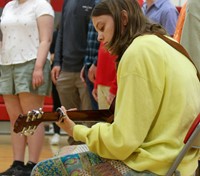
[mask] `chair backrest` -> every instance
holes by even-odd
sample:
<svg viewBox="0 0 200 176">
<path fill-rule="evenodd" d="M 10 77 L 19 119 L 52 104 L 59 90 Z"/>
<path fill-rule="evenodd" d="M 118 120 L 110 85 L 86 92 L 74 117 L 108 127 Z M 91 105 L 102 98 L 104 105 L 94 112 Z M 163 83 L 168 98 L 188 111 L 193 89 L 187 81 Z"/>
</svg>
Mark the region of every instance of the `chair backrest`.
<svg viewBox="0 0 200 176">
<path fill-rule="evenodd" d="M 192 142 L 192 147 L 195 148 L 200 148 L 200 131 L 199 133 L 200 125 L 200 113 L 192 124 L 189 130 L 188 129 L 188 133 L 187 133 L 185 138 L 184 141 L 185 145 L 188 141 L 189 140 L 190 140 L 191 135 L 194 134 L 196 135 L 194 140 Z"/>
<path fill-rule="evenodd" d="M 170 168 L 167 173 L 166 176 L 171 176 L 178 171 L 176 171 L 176 170 L 178 166 L 186 154 L 189 149 L 192 148 L 200 149 L 200 112 L 190 127 L 188 131 L 184 140 L 185 145 L 184 145 L 182 149 L 178 155 Z"/>
</svg>

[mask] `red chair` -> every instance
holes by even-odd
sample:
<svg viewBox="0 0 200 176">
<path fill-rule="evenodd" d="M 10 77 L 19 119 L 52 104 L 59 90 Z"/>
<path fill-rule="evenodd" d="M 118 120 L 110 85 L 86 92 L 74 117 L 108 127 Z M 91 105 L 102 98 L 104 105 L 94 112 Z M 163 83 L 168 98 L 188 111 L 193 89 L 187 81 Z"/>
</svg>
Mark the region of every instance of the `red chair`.
<svg viewBox="0 0 200 176">
<path fill-rule="evenodd" d="M 172 176 L 174 174 L 175 176 L 178 175 L 180 176 L 179 170 L 178 172 L 177 169 L 178 166 L 181 162 L 188 150 L 192 148 L 200 149 L 200 114 L 199 114 L 192 124 L 184 140 L 185 145 L 184 146 L 180 152 L 170 168 L 167 173 L 166 176 Z"/>
</svg>

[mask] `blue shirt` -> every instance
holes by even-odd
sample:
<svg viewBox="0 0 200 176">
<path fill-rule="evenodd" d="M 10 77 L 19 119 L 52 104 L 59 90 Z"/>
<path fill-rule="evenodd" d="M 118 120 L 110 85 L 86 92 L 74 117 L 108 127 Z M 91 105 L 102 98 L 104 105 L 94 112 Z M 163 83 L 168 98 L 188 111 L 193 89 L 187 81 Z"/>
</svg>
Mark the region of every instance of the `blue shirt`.
<svg viewBox="0 0 200 176">
<path fill-rule="evenodd" d="M 142 10 L 145 16 L 149 18 L 152 22 L 157 23 L 161 25 L 165 28 L 169 35 L 173 36 L 175 30 L 178 17 L 179 14 L 176 8 L 170 1 L 171 0 L 156 0 L 148 9 L 147 7 L 147 3 L 145 2 L 142 7 Z"/>
</svg>

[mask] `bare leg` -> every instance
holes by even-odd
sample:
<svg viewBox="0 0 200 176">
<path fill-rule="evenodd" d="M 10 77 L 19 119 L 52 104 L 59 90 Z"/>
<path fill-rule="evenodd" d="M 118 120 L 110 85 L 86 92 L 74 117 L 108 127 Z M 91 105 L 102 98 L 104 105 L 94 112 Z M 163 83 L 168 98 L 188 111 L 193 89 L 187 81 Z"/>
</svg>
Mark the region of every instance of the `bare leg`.
<svg viewBox="0 0 200 176">
<path fill-rule="evenodd" d="M 43 123 L 39 125 L 34 133 L 34 135 L 30 136 L 27 137 L 28 146 L 29 156 L 29 161 L 36 163 L 38 162 L 39 158 L 42 148 L 44 140 L 44 128 Z M 26 93 L 23 93 L 19 94 L 19 97 L 22 109 L 23 109 L 23 113 L 26 114 L 29 110 L 38 109 L 42 107 L 43 107 L 44 100 L 44 96 L 41 96 L 33 94 Z"/>
<path fill-rule="evenodd" d="M 23 161 L 24 161 L 25 150 L 26 142 L 26 137 L 22 135 L 14 133 L 13 131 L 13 127 L 16 120 L 18 116 L 18 115 L 22 113 L 22 109 L 20 104 L 19 97 L 15 95 L 3 95 L 4 100 L 7 111 L 8 112 L 11 124 L 11 138 L 13 150 L 13 154 L 14 160 Z"/>
<path fill-rule="evenodd" d="M 28 93 L 22 93 L 18 95 L 20 96 L 12 95 L 5 95 L 3 96 L 8 113 L 10 117 L 11 125 L 11 133 L 12 139 L 14 160 L 24 161 L 25 149 L 27 142 L 28 144 L 29 157 L 29 161 L 31 161 L 36 163 L 39 159 L 40 153 L 42 149 L 44 138 L 44 131 L 43 124 L 40 124 L 35 132 L 33 136 L 25 137 L 27 136 L 22 136 L 13 132 L 13 127 L 16 120 L 20 113 L 25 114 L 30 110 L 37 109 L 41 107 L 43 107 L 44 97 L 42 96 L 35 95 Z"/>
</svg>

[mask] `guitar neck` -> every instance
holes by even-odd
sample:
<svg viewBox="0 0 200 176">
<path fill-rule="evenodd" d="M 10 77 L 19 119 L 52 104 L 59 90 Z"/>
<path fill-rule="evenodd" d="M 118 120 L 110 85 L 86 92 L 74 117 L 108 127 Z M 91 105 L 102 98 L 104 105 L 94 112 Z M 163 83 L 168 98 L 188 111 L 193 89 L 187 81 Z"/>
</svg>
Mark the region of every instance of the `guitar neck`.
<svg viewBox="0 0 200 176">
<path fill-rule="evenodd" d="M 27 115 L 20 114 L 14 125 L 14 132 L 16 132 L 16 133 L 20 132 L 23 134 L 32 134 L 35 132 L 34 131 L 41 122 L 52 122 L 59 121 L 62 117 L 63 119 L 63 115 L 62 111 L 50 112 L 42 112 L 33 110 L 32 112 Z M 110 109 L 98 110 L 77 110 L 67 111 L 67 114 L 70 119 L 74 121 L 84 122 L 86 121 L 90 121 L 97 122 L 101 121 L 105 122 L 112 123 L 114 118 L 114 106 L 110 106 L 112 107 Z"/>
<path fill-rule="evenodd" d="M 108 109 L 103 110 L 103 109 L 101 110 L 85 110 L 71 111 L 67 111 L 67 114 L 70 119 L 74 121 L 102 121 L 112 123 L 113 121 L 113 116 L 114 118 L 113 112 Z"/>
<path fill-rule="evenodd" d="M 67 114 L 68 116 L 71 120 L 80 122 L 81 121 L 102 121 L 112 123 L 113 119 L 113 112 L 112 112 L 108 109 L 104 109 L 106 110 L 77 110 L 67 111 Z M 60 114 L 57 112 L 45 112 L 42 116 L 42 121 L 58 121 L 60 118 Z"/>
<path fill-rule="evenodd" d="M 40 119 L 44 122 L 54 122 L 59 120 L 60 118 L 60 113 L 58 112 L 44 112 L 42 115 L 42 119 Z"/>
</svg>

